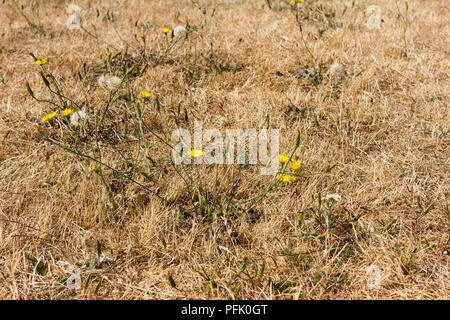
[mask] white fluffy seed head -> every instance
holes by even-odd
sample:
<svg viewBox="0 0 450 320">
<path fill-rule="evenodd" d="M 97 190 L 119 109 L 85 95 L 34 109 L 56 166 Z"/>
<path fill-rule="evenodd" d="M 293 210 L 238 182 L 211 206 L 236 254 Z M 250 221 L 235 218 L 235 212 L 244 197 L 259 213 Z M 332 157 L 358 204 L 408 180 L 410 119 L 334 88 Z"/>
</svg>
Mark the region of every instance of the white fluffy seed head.
<svg viewBox="0 0 450 320">
<path fill-rule="evenodd" d="M 108 78 L 107 78 L 105 82 L 107 87 L 111 90 L 115 90 L 118 89 L 121 83 L 121 79 L 119 77 L 113 76 Z"/>
<path fill-rule="evenodd" d="M 178 37 L 184 37 L 186 33 L 186 28 L 184 26 L 180 25 L 174 28 L 174 35 Z"/>
<path fill-rule="evenodd" d="M 87 113 L 86 113 L 84 108 L 81 110 L 79 110 L 72 113 L 70 117 L 70 124 L 75 127 L 76 127 L 80 125 L 80 121 L 85 121 L 83 120 L 87 119 Z"/>
<path fill-rule="evenodd" d="M 337 202 L 338 201 L 342 199 L 342 197 L 340 195 L 336 194 L 330 194 L 325 197 L 321 199 L 324 200 L 328 200 L 332 199 Z"/>
<path fill-rule="evenodd" d="M 342 64 L 338 63 L 333 63 L 330 67 L 330 68 L 328 72 L 330 76 L 338 76 L 342 74 L 343 72 L 343 68 Z"/>
<path fill-rule="evenodd" d="M 114 90 L 118 89 L 121 83 L 121 79 L 119 77 L 115 76 L 111 76 L 107 75 L 108 76 L 101 75 L 98 80 L 98 84 L 100 87 L 104 87 L 109 89 L 110 90 Z"/>
<path fill-rule="evenodd" d="M 104 87 L 105 85 L 105 76 L 103 75 L 99 77 L 98 80 L 98 84 L 100 87 Z"/>
</svg>

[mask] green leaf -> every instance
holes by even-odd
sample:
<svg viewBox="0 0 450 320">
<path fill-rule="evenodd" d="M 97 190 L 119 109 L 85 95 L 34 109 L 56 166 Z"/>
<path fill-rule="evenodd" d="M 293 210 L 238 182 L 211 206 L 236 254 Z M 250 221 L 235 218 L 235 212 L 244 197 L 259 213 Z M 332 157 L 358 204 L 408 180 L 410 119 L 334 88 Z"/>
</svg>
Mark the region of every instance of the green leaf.
<svg viewBox="0 0 450 320">
<path fill-rule="evenodd" d="M 158 113 L 159 115 L 160 113 L 160 103 L 158 99 L 155 99 L 155 108 Z"/>
<path fill-rule="evenodd" d="M 86 290 L 90 282 L 92 274 L 89 274 L 87 277 L 86 282 L 85 280 L 84 290 Z"/>
<path fill-rule="evenodd" d="M 93 257 L 90 263 L 89 269 L 92 271 L 93 270 L 94 270 L 98 260 L 97 259 L 96 257 Z"/>
<path fill-rule="evenodd" d="M 59 286 L 64 284 L 70 276 L 67 276 L 63 278 L 54 284 L 56 285 L 54 286 Z"/>
<path fill-rule="evenodd" d="M 32 263 L 33 267 L 35 267 L 39 275 L 44 276 L 45 276 L 48 271 L 48 266 L 44 263 L 41 261 L 38 262 L 38 261 L 35 257 L 30 254 L 26 252 L 25 251 L 24 255 L 26 259 Z"/>
<path fill-rule="evenodd" d="M 100 279 L 98 283 L 94 292 L 95 295 L 97 295 L 102 283 L 102 279 Z"/>
<path fill-rule="evenodd" d="M 168 274 L 168 279 L 170 286 L 176 289 L 177 289 L 176 284 L 171 274 Z"/>
<path fill-rule="evenodd" d="M 298 283 L 286 280 L 277 280 L 279 281 L 272 282 L 275 288 L 279 290 L 280 291 L 284 291 L 290 288 L 290 287 L 294 287 L 298 285 L 296 284 Z"/>
<path fill-rule="evenodd" d="M 391 221 L 387 224 L 384 226 L 383 231 L 384 232 L 390 229 L 395 221 L 396 220 L 393 220 Z"/>
<path fill-rule="evenodd" d="M 241 265 L 239 271 L 235 274 L 237 275 L 241 273 L 245 270 L 246 266 L 246 262 L 244 261 Z"/>
<path fill-rule="evenodd" d="M 429 213 L 433 208 L 434 210 L 435 205 L 434 207 L 434 204 L 432 204 L 428 206 L 423 213 L 423 215 L 425 215 Z"/>
</svg>

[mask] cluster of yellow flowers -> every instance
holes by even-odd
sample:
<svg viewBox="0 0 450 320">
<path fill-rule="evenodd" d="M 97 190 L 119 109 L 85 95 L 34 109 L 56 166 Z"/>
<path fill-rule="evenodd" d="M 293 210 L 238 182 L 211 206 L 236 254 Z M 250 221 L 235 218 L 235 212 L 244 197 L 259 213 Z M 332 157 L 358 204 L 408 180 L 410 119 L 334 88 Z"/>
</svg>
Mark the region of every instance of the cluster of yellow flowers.
<svg viewBox="0 0 450 320">
<path fill-rule="evenodd" d="M 294 170 L 299 170 L 301 166 L 301 163 L 298 161 L 294 161 L 290 164 L 290 168 L 292 168 Z M 281 163 L 285 163 L 289 161 L 289 157 L 288 157 L 284 155 L 279 155 L 279 162 Z"/>
<path fill-rule="evenodd" d="M 293 182 L 297 180 L 299 178 L 298 177 L 294 175 L 290 175 L 284 174 L 285 175 L 278 174 L 276 177 L 277 181 L 279 179 L 280 181 L 285 182 Z M 295 170 L 299 170 L 301 166 L 301 164 L 299 161 L 295 160 L 289 165 L 291 169 Z M 286 163 L 289 161 L 290 157 L 283 155 L 279 155 L 278 159 L 280 163 Z"/>
<path fill-rule="evenodd" d="M 55 112 L 44 115 L 45 116 L 41 119 L 41 123 L 43 123 L 52 119 L 57 116 L 57 111 L 55 111 Z M 74 109 L 70 108 L 66 108 L 66 109 L 60 111 L 63 116 L 69 117 L 72 113 L 73 115 Z"/>
<path fill-rule="evenodd" d="M 293 175 L 284 175 L 278 174 L 276 177 L 277 180 L 280 179 L 280 181 L 285 182 L 292 182 L 296 181 L 298 177 Z"/>
<path fill-rule="evenodd" d="M 52 120 L 53 118 L 57 116 L 57 111 L 50 113 L 43 116 L 41 120 L 41 123 Z M 67 117 L 71 115 L 74 111 L 74 109 L 68 108 L 65 109 L 60 111 L 62 115 L 66 116 Z M 35 64 L 42 65 L 48 62 L 45 59 L 38 57 L 39 58 L 35 58 Z"/>
</svg>

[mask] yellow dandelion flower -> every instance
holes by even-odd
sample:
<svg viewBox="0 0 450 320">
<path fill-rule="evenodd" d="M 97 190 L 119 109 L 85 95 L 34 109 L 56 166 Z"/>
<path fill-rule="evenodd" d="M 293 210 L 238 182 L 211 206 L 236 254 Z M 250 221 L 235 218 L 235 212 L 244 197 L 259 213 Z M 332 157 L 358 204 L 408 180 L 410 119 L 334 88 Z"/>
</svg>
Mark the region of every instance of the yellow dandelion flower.
<svg viewBox="0 0 450 320">
<path fill-rule="evenodd" d="M 65 108 L 67 109 L 61 110 L 61 114 L 62 114 L 67 117 L 71 115 L 74 111 L 74 109 L 69 108 Z"/>
<path fill-rule="evenodd" d="M 139 36 L 143 39 L 146 37 L 144 36 L 146 35 L 142 34 Z"/>
<path fill-rule="evenodd" d="M 54 113 L 47 114 L 41 119 L 41 123 L 43 123 L 52 119 L 57 115 L 57 112 L 52 112 Z"/>
<path fill-rule="evenodd" d="M 289 161 L 289 157 L 288 157 L 284 155 L 279 155 L 279 156 L 278 158 L 280 163 L 287 163 L 285 162 Z"/>
<path fill-rule="evenodd" d="M 302 219 L 302 215 L 300 214 L 298 215 L 297 216 L 297 220 L 299 223 Z"/>
<path fill-rule="evenodd" d="M 204 155 L 204 152 L 201 150 L 192 149 L 190 152 L 190 155 L 193 157 L 199 157 Z"/>
<path fill-rule="evenodd" d="M 35 63 L 35 64 L 42 65 L 48 62 L 44 59 L 42 58 L 36 58 Z"/>
<path fill-rule="evenodd" d="M 148 99 L 152 97 L 152 96 L 149 92 L 143 91 L 140 92 L 140 97 L 144 99 Z"/>
<path fill-rule="evenodd" d="M 168 28 L 163 28 L 162 31 L 165 35 L 166 34 L 170 31 Z"/>
<path fill-rule="evenodd" d="M 284 175 L 280 178 L 281 174 L 278 174 L 276 177 L 277 180 L 280 179 L 281 182 L 293 182 L 297 180 L 297 177 L 295 176 L 288 175 Z"/>
<path fill-rule="evenodd" d="M 99 169 L 99 167 L 95 164 L 94 163 L 91 167 L 92 171 L 93 171 L 97 172 Z"/>
<path fill-rule="evenodd" d="M 300 169 L 301 165 L 299 161 L 295 161 L 291 163 L 290 166 L 293 170 L 297 170 Z"/>
</svg>

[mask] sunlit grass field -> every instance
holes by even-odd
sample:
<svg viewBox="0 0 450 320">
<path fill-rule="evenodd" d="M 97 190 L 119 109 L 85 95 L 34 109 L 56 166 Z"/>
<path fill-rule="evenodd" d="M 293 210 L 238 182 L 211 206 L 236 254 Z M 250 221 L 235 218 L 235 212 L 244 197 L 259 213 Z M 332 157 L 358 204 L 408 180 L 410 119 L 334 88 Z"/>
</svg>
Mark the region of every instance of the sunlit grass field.
<svg viewBox="0 0 450 320">
<path fill-rule="evenodd" d="M 99 1 L 4 0 L 0 4 L 0 299 L 448 299 L 450 292 L 449 269 L 450 213 L 449 2 L 442 0 L 375 1 L 319 0 L 290 1 L 274 0 L 141 0 Z M 260 175 L 261 164 L 174 164 L 172 132 L 181 128 L 193 133 L 195 121 L 201 121 L 204 129 L 257 129 L 279 130 L 279 171 L 272 175 Z M 201 158 L 202 149 L 191 154 Z"/>
</svg>

